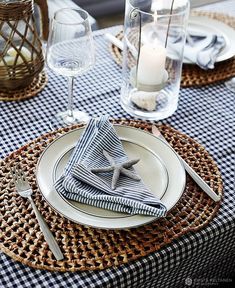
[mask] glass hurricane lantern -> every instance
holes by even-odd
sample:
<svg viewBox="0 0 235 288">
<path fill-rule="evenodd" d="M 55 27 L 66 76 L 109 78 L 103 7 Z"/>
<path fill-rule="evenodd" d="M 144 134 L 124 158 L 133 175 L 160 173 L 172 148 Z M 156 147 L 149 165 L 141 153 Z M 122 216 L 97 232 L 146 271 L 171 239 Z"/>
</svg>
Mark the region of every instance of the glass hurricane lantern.
<svg viewBox="0 0 235 288">
<path fill-rule="evenodd" d="M 189 14 L 189 4 L 188 0 L 149 0 L 145 1 L 141 0 L 126 0 L 125 18 L 124 25 L 124 43 L 122 71 L 121 105 L 130 115 L 140 118 L 150 120 L 158 120 L 166 118 L 172 115 L 177 108 L 178 103 L 183 56 L 186 34 L 187 22 Z"/>
</svg>

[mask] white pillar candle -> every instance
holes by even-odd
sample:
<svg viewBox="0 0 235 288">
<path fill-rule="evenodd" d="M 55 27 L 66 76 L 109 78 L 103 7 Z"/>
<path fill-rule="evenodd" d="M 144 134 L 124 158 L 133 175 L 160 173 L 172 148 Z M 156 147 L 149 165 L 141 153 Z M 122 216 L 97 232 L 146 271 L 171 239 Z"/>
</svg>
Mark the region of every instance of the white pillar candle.
<svg viewBox="0 0 235 288">
<path fill-rule="evenodd" d="M 25 47 L 24 46 L 20 48 L 21 47 L 17 46 L 18 49 L 20 49 L 21 53 L 25 58 L 28 61 L 30 61 L 31 57 L 31 52 Z M 17 55 L 17 51 L 13 48 L 11 47 L 7 52 L 7 54 L 13 57 L 16 57 Z"/>
<path fill-rule="evenodd" d="M 10 47 L 12 48 L 8 49 L 7 54 L 4 58 L 5 61 L 7 65 L 12 66 L 15 64 L 15 59 L 17 55 L 17 51 L 14 48 Z M 21 53 L 27 62 L 31 61 L 31 53 L 25 46 L 21 47 Z M 16 65 L 22 64 L 24 62 L 22 57 L 19 55 L 17 59 Z M 0 61 L 0 66 L 5 66 L 5 65 L 4 61 Z M 19 49 L 19 45 L 17 48 Z"/>
<path fill-rule="evenodd" d="M 141 48 L 140 51 L 138 67 L 137 76 L 137 81 L 142 84 L 147 85 L 157 85 L 162 83 L 164 75 L 166 58 L 166 49 L 162 46 L 157 44 L 153 45 L 148 44 L 144 44 Z"/>
</svg>

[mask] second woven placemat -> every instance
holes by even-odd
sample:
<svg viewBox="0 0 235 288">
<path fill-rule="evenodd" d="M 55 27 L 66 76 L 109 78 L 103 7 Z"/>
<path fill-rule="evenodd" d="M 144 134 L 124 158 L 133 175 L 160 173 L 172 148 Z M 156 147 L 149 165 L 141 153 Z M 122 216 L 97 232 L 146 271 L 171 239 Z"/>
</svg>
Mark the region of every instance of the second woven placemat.
<svg viewBox="0 0 235 288">
<path fill-rule="evenodd" d="M 235 76 L 235 57 L 215 64 L 215 68 L 211 70 L 204 70 L 196 65 L 188 64 L 183 65 L 181 81 L 181 87 L 201 86 L 210 84 L 226 80 L 234 76 Z M 191 15 L 198 16 L 202 16 L 209 17 L 216 20 L 223 22 L 228 25 L 235 29 L 235 17 L 234 17 L 220 13 L 216 13 L 201 11 L 194 11 Z M 110 48 L 111 53 L 115 61 L 120 65 L 122 64 L 122 51 L 114 45 L 112 44 Z M 123 40 L 123 33 L 121 30 L 116 36 L 119 40 Z"/>
<path fill-rule="evenodd" d="M 134 229 L 108 230 L 93 228 L 74 223 L 64 218 L 52 209 L 43 198 L 37 186 L 35 176 L 35 169 L 37 161 L 45 147 L 57 137 L 66 132 L 79 126 L 58 130 L 39 137 L 19 149 L 0 162 L 0 243 L 0 249 L 15 260 L 35 268 L 58 271 L 99 270 L 126 263 L 147 255 L 158 250 L 187 232 L 197 230 L 208 224 L 218 210 L 220 203 L 216 203 L 212 200 L 188 177 L 184 194 L 180 201 L 164 218 L 159 219 L 152 223 Z M 168 126 L 160 125 L 159 129 L 173 147 L 207 182 L 215 192 L 222 196 L 222 180 L 217 165 L 204 148 L 191 138 Z M 33 191 L 33 197 L 36 205 L 47 222 L 50 229 L 56 238 L 65 258 L 61 261 L 56 261 L 44 239 L 35 216 L 32 210 L 30 203 L 16 192 L 10 172 L 9 167 L 18 163 L 22 165 Z M 151 132 L 151 124 L 141 121 L 115 120 L 114 123 L 131 126 Z"/>
<path fill-rule="evenodd" d="M 35 77 L 31 84 L 28 86 L 27 87 L 15 90 L 11 90 L 5 89 L 0 91 L 0 101 L 19 101 L 28 99 L 35 96 L 42 90 L 43 90 L 46 85 L 48 80 L 47 75 L 45 71 L 43 71 L 36 77 Z"/>
</svg>

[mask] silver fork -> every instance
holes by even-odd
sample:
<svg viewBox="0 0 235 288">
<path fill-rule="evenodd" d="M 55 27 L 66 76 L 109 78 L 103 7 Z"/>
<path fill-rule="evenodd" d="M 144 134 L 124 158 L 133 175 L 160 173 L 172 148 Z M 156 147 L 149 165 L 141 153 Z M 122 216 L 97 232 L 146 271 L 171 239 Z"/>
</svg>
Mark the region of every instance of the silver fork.
<svg viewBox="0 0 235 288">
<path fill-rule="evenodd" d="M 15 185 L 17 192 L 23 197 L 27 198 L 30 202 L 35 214 L 39 224 L 41 230 L 49 247 L 57 260 L 61 260 L 64 258 L 62 253 L 53 235 L 49 229 L 45 221 L 40 213 L 37 208 L 31 196 L 32 194 L 32 190 L 24 173 L 21 168 L 17 166 L 17 168 L 15 167 L 11 168 L 11 172 Z"/>
</svg>

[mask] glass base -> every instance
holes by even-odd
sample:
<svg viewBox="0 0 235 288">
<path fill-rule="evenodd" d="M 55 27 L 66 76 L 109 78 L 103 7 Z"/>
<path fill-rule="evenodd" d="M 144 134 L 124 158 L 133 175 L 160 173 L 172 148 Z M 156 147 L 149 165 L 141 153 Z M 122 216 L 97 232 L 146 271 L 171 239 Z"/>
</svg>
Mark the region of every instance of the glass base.
<svg viewBox="0 0 235 288">
<path fill-rule="evenodd" d="M 55 115 L 51 120 L 50 124 L 50 128 L 53 130 L 58 128 L 70 126 L 70 125 L 87 123 L 89 121 L 90 117 L 87 113 L 77 110 L 73 110 L 73 116 L 70 116 L 70 111 L 67 111 L 61 112 Z"/>
<path fill-rule="evenodd" d="M 145 120 L 162 120 L 169 117 L 176 111 L 178 102 L 178 97 L 174 96 L 174 94 L 170 92 L 166 93 L 167 92 L 163 91 L 158 94 L 156 101 L 154 99 L 154 106 L 157 106 L 152 110 L 154 111 L 149 111 L 145 109 L 142 109 L 136 105 L 131 101 L 130 92 L 129 98 L 125 96 L 121 97 L 121 105 L 126 112 L 131 115 L 138 118 Z"/>
<path fill-rule="evenodd" d="M 225 85 L 230 91 L 235 92 L 235 77 L 225 82 Z"/>
</svg>

